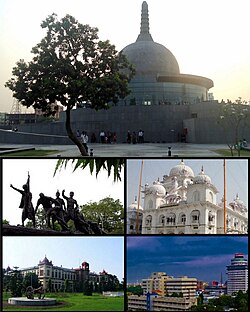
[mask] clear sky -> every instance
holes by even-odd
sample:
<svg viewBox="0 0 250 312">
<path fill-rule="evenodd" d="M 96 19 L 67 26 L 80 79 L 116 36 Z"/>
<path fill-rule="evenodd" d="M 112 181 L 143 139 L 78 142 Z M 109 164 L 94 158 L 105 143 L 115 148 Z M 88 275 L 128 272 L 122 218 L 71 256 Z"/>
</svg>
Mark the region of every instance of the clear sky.
<svg viewBox="0 0 250 312">
<path fill-rule="evenodd" d="M 204 76 L 213 80 L 215 85 L 210 91 L 214 93 L 215 99 L 234 100 L 240 97 L 248 101 L 250 100 L 250 63 L 249 18 L 250 4 L 249 0 L 177 0 L 173 1 L 167 0 L 147 0 L 149 9 L 150 31 L 154 41 L 163 44 L 174 54 L 179 64 L 181 73 Z M 0 79 L 0 112 L 10 112 L 13 102 L 12 94 L 10 90 L 4 87 L 4 83 L 11 78 L 11 70 L 19 59 L 31 60 L 32 56 L 30 52 L 32 47 L 36 45 L 44 36 L 45 32 L 41 29 L 40 24 L 46 17 L 54 12 L 60 17 L 70 14 L 83 24 L 88 24 L 93 27 L 98 27 L 100 39 L 104 40 L 109 39 L 111 43 L 115 45 L 118 50 L 135 41 L 140 29 L 141 5 L 143 0 L 130 0 L 126 1 L 116 0 L 73 0 L 69 1 L 61 0 L 45 0 L 41 1 L 25 0 L 0 0 L 0 25 L 2 32 L 0 39 L 1 52 L 0 63 L 1 72 Z"/>
<path fill-rule="evenodd" d="M 90 271 L 98 273 L 103 271 L 103 269 L 109 273 L 117 276 L 121 282 L 124 275 L 124 237 L 31 237 L 27 236 L 21 237 L 4 237 L 3 239 L 3 268 L 18 266 L 20 268 L 25 268 L 38 265 L 39 261 L 44 259 L 45 255 L 56 266 L 61 266 L 67 268 L 78 268 L 84 260 L 90 264 Z"/>
<path fill-rule="evenodd" d="M 140 282 L 142 278 L 148 278 L 152 272 L 166 272 L 168 275 L 177 277 L 182 276 L 194 277 L 200 280 L 210 282 L 214 280 L 220 281 L 222 273 L 224 283 L 226 279 L 226 266 L 231 264 L 231 260 L 235 253 L 244 253 L 245 257 L 248 258 L 248 236 L 205 236 L 176 237 L 166 236 L 161 236 L 155 237 L 151 236 L 137 237 L 127 237 L 127 280 L 129 283 Z"/>
<path fill-rule="evenodd" d="M 241 200 L 243 200 L 246 205 L 248 201 L 248 160 L 244 159 L 238 159 L 236 160 L 226 159 L 226 193 L 227 203 L 229 203 L 235 199 L 237 192 Z M 201 172 L 202 165 L 204 171 L 211 179 L 211 181 L 216 187 L 219 192 L 217 195 L 217 202 L 220 202 L 224 191 L 224 182 L 223 159 L 198 159 L 196 160 L 184 159 L 184 164 L 190 167 L 196 176 Z M 164 160 L 158 159 L 153 160 L 144 160 L 142 175 L 142 187 L 147 183 L 150 185 L 159 178 L 162 182 L 163 175 L 169 175 L 171 169 L 175 166 L 180 164 L 181 159 L 168 159 Z M 135 199 L 136 195 L 138 198 L 140 176 L 141 164 L 142 160 L 128 160 L 127 171 L 127 192 L 128 204 L 131 204 Z M 141 206 L 143 206 L 143 200 L 141 200 Z"/>
<path fill-rule="evenodd" d="M 113 182 L 113 176 L 108 177 L 107 171 L 101 171 L 97 178 L 95 174 L 91 175 L 88 167 L 83 170 L 79 169 L 73 172 L 73 168 L 70 162 L 65 170 L 63 167 L 53 178 L 53 175 L 57 161 L 56 159 L 3 159 L 3 219 L 7 219 L 11 225 L 21 224 L 21 219 L 22 209 L 18 208 L 20 203 L 21 197 L 20 193 L 10 188 L 10 184 L 20 189 L 26 183 L 28 170 L 30 174 L 30 187 L 33 197 L 33 204 L 35 208 L 38 199 L 41 192 L 48 196 L 55 197 L 57 189 L 61 192 L 65 188 L 65 195 L 68 196 L 70 191 L 74 192 L 74 197 L 80 206 L 89 202 L 97 202 L 107 197 L 110 197 L 116 200 L 119 199 L 122 205 L 124 202 L 124 189 L 123 170 L 121 174 L 122 181 Z"/>
</svg>

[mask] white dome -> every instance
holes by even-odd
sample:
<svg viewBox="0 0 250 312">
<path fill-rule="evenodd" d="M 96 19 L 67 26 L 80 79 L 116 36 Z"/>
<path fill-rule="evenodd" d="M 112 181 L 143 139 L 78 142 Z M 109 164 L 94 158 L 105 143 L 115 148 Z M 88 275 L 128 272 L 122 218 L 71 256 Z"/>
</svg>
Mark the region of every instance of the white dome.
<svg viewBox="0 0 250 312">
<path fill-rule="evenodd" d="M 155 181 L 153 184 L 153 186 L 149 187 L 149 192 L 159 196 L 163 196 L 161 197 L 165 196 L 166 192 L 165 188 L 164 187 L 159 181 Z"/>
<path fill-rule="evenodd" d="M 174 167 L 170 170 L 169 176 L 179 176 L 194 177 L 194 173 L 192 169 L 188 166 L 185 165 L 183 161 L 183 159 L 180 164 Z"/>
<path fill-rule="evenodd" d="M 204 173 L 203 169 L 203 167 L 201 171 L 196 177 L 195 176 L 193 180 L 195 184 L 211 184 L 211 178 L 207 175 Z"/>
<path fill-rule="evenodd" d="M 136 199 L 133 203 L 128 206 L 128 211 L 136 211 L 138 208 L 138 203 Z M 140 206 L 139 205 L 139 210 L 143 210 L 144 209 Z"/>
</svg>

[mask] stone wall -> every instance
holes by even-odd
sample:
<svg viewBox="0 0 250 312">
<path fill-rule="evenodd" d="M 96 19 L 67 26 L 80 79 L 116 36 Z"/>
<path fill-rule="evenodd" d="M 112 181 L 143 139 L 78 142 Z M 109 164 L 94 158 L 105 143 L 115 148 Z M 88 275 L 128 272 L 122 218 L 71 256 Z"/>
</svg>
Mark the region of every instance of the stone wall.
<svg viewBox="0 0 250 312">
<path fill-rule="evenodd" d="M 217 120 L 220 113 L 221 105 L 217 101 L 205 102 L 189 105 L 163 105 L 141 106 L 121 106 L 113 107 L 107 110 L 96 111 L 88 108 L 82 108 L 71 111 L 71 125 L 73 130 L 87 131 L 90 140 L 91 133 L 95 134 L 99 143 L 99 134 L 101 130 L 113 132 L 117 133 L 117 143 L 121 143 L 126 142 L 127 131 L 138 133 L 140 129 L 144 130 L 144 138 L 146 142 L 150 142 L 169 143 L 178 141 L 184 128 L 188 129 L 187 142 L 192 143 L 204 143 L 208 144 L 221 143 L 227 143 L 225 137 L 225 133 L 222 127 L 218 124 Z M 73 144 L 68 138 L 65 129 L 65 113 L 61 112 L 59 122 L 28 124 L 18 126 L 18 132 L 7 132 L 0 131 L 0 143 L 27 144 Z M 249 128 L 245 127 L 244 131 L 239 134 L 239 138 L 245 138 L 250 143 L 250 133 Z M 227 133 L 229 137 L 233 137 L 233 133 L 228 129 Z M 42 136 L 36 134 L 47 134 Z"/>
</svg>

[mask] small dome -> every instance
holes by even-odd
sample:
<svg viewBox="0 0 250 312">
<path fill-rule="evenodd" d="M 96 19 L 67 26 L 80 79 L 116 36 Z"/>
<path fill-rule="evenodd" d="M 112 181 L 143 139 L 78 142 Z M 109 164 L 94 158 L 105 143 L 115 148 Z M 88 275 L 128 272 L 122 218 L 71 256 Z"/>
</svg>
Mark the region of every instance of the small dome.
<svg viewBox="0 0 250 312">
<path fill-rule="evenodd" d="M 138 208 L 138 203 L 136 199 L 135 200 L 133 203 L 128 206 L 128 212 L 131 211 L 136 211 Z M 139 210 L 143 210 L 144 209 L 140 206 L 139 205 Z"/>
<path fill-rule="evenodd" d="M 201 172 L 198 175 L 194 177 L 193 182 L 196 184 L 211 184 L 211 178 L 207 175 L 204 173 L 203 168 L 202 166 Z"/>
<path fill-rule="evenodd" d="M 174 167 L 170 170 L 169 176 L 179 176 L 194 177 L 194 173 L 192 169 L 188 166 L 185 165 L 183 159 L 180 164 Z"/>
<path fill-rule="evenodd" d="M 153 184 L 153 186 L 149 187 L 149 192 L 158 196 L 160 196 L 164 197 L 166 193 L 166 191 L 164 187 L 159 181 L 155 181 Z"/>
<path fill-rule="evenodd" d="M 237 193 L 236 197 L 233 202 L 229 203 L 229 206 L 234 210 L 236 210 L 243 213 L 246 212 L 247 212 L 247 210 L 246 206 L 242 200 L 240 200 L 239 196 Z"/>
</svg>

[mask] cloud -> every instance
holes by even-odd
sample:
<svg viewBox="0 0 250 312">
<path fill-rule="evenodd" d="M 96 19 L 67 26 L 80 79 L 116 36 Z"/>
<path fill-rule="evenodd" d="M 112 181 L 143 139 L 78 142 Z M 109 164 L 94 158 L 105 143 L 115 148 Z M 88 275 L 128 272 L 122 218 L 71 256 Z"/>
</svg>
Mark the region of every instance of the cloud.
<svg viewBox="0 0 250 312">
<path fill-rule="evenodd" d="M 160 240 L 157 239 L 157 237 L 142 237 L 134 236 L 132 237 L 128 237 L 127 240 L 127 249 L 133 249 L 137 250 L 141 249 L 153 252 L 154 251 L 155 251 L 159 248 L 161 248 L 161 244 Z"/>
</svg>

